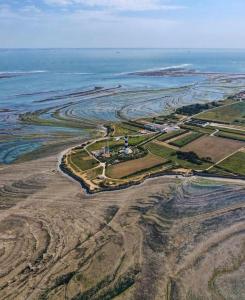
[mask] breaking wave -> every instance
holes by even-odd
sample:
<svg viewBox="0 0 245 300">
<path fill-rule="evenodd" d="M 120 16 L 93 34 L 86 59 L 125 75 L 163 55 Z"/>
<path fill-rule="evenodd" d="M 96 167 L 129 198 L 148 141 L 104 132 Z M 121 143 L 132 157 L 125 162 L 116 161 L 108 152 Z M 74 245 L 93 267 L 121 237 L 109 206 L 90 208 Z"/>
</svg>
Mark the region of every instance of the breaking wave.
<svg viewBox="0 0 245 300">
<path fill-rule="evenodd" d="M 20 75 L 31 74 L 42 73 L 46 73 L 50 71 L 44 70 L 31 70 L 29 71 L 0 71 L 0 75 Z"/>
<path fill-rule="evenodd" d="M 138 73 L 150 72 L 161 71 L 171 71 L 171 70 L 175 71 L 183 69 L 187 69 L 193 65 L 191 64 L 178 64 L 180 65 L 175 65 L 163 67 L 157 68 L 153 68 L 138 70 L 127 72 L 119 73 L 115 75 L 126 75 Z"/>
</svg>

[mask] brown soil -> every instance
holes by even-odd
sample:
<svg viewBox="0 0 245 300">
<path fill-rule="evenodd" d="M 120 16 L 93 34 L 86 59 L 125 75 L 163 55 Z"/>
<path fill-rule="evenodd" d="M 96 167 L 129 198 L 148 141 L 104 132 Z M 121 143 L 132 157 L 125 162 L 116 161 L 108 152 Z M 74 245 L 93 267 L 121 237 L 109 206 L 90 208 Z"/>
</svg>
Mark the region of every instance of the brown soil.
<svg viewBox="0 0 245 300">
<path fill-rule="evenodd" d="M 217 137 L 211 136 L 203 136 L 187 145 L 182 148 L 183 151 L 192 151 L 196 153 L 200 158 L 206 157 L 210 157 L 211 158 L 213 162 L 217 162 L 224 158 L 235 151 L 245 146 L 245 143 L 243 142 Z"/>
<path fill-rule="evenodd" d="M 164 163 L 165 160 L 161 158 L 151 154 L 148 154 L 148 155 L 142 158 L 121 163 L 116 164 L 109 167 L 108 166 L 107 173 L 108 177 L 114 178 L 118 179 L 129 175 L 136 172 L 153 167 L 159 164 Z"/>
</svg>

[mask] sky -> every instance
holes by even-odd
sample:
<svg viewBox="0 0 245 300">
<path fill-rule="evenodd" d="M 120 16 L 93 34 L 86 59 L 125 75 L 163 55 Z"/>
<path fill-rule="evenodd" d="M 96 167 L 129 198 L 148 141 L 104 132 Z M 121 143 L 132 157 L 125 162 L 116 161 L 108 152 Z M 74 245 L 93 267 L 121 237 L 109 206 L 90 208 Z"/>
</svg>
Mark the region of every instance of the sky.
<svg viewBox="0 0 245 300">
<path fill-rule="evenodd" d="M 245 0 L 0 0 L 0 48 L 245 48 Z"/>
</svg>

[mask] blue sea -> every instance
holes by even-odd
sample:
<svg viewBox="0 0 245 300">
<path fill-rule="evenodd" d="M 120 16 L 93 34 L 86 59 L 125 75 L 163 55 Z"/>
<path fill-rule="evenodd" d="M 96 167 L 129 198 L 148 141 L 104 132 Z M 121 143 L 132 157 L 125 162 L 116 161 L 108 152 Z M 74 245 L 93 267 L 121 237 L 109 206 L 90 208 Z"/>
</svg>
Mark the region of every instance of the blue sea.
<svg viewBox="0 0 245 300">
<path fill-rule="evenodd" d="M 60 135 L 71 137 L 79 135 L 84 137 L 89 135 L 88 127 L 97 126 L 108 121 L 117 121 L 121 117 L 129 119 L 162 113 L 166 113 L 175 107 L 195 102 L 203 102 L 217 100 L 244 89 L 245 85 L 245 50 L 155 49 L 1 49 L 0 55 L 0 163 L 11 163 L 23 155 L 51 142 L 57 142 Z M 53 121 L 52 125 L 37 123 L 23 122 L 22 114 L 38 112 L 39 119 Z M 70 121 L 79 122 L 89 125 L 79 128 L 67 125 Z M 162 74 L 157 76 L 153 73 L 160 70 Z"/>
</svg>

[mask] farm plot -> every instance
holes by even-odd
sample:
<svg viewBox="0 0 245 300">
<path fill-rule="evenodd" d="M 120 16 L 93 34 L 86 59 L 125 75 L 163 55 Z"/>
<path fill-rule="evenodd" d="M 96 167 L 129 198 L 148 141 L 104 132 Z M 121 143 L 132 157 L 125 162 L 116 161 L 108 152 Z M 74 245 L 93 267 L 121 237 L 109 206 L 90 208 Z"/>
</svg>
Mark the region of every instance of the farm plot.
<svg viewBox="0 0 245 300">
<path fill-rule="evenodd" d="M 239 152 L 238 152 L 224 160 L 223 162 L 218 165 L 218 168 L 220 168 L 226 171 L 236 174 L 245 176 L 245 152 L 241 151 Z"/>
<path fill-rule="evenodd" d="M 87 170 L 95 167 L 98 166 L 98 162 L 94 159 L 88 155 L 88 153 L 84 150 L 75 150 L 68 154 L 68 155 L 67 159 L 69 164 L 78 171 L 85 171 Z"/>
<path fill-rule="evenodd" d="M 151 168 L 157 166 L 166 162 L 166 160 L 160 157 L 150 154 L 148 154 L 148 155 L 142 158 L 112 165 L 107 168 L 106 173 L 108 177 L 113 178 L 119 179 L 130 175 L 131 174 L 138 172 L 142 170 Z"/>
<path fill-rule="evenodd" d="M 205 158 L 205 159 L 209 158 L 212 162 L 217 162 L 222 159 L 229 155 L 235 151 L 238 150 L 244 146 L 245 144 L 244 142 L 233 140 L 231 140 L 224 138 L 213 136 L 203 136 L 182 148 L 182 150 L 187 151 L 185 152 L 191 151 L 195 152 L 200 158 Z"/>
<path fill-rule="evenodd" d="M 194 118 L 210 121 L 233 124 L 245 124 L 245 102 L 238 102 L 230 105 L 224 106 L 219 107 L 199 114 Z"/>
<path fill-rule="evenodd" d="M 119 136 L 127 134 L 130 135 L 130 134 L 134 135 L 132 134 L 137 134 L 139 132 L 140 128 L 126 123 L 116 123 L 114 126 L 114 131 L 113 135 L 115 136 Z"/>
<path fill-rule="evenodd" d="M 211 166 L 210 162 L 202 161 L 201 159 L 195 162 L 191 161 L 187 159 L 181 159 L 180 157 L 182 152 L 181 151 L 177 151 L 168 147 L 162 145 L 154 142 L 147 145 L 146 148 L 151 153 L 164 158 L 169 161 L 172 162 L 173 166 L 178 167 L 187 168 L 195 170 L 203 170 Z"/>
<path fill-rule="evenodd" d="M 203 135 L 203 133 L 197 132 L 191 132 L 187 134 L 182 137 L 179 138 L 169 143 L 171 144 L 171 145 L 179 147 L 182 147 L 188 144 L 197 139 Z"/>
<path fill-rule="evenodd" d="M 245 143 L 245 135 L 238 134 L 226 132 L 224 131 L 219 131 L 219 132 L 215 134 L 217 136 L 231 139 L 240 141 L 244 141 Z"/>
<path fill-rule="evenodd" d="M 181 135 L 187 132 L 186 130 L 182 129 L 174 131 L 173 131 L 166 133 L 162 135 L 158 138 L 156 139 L 163 142 L 173 138 Z"/>
</svg>

